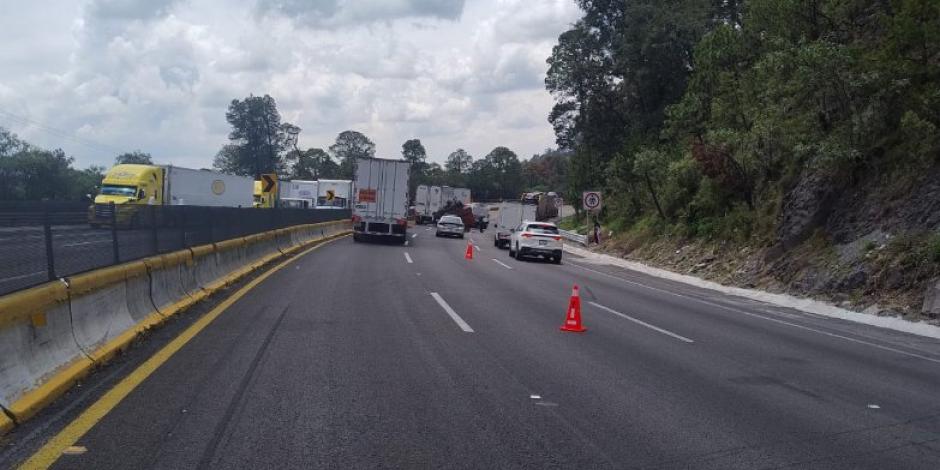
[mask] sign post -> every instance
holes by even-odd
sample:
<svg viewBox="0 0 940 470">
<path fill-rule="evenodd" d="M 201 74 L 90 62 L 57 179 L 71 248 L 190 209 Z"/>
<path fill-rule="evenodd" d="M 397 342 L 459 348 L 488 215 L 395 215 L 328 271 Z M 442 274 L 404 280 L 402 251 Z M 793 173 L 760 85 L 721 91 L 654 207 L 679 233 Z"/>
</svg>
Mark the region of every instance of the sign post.
<svg viewBox="0 0 940 470">
<path fill-rule="evenodd" d="M 587 213 L 587 223 L 589 228 L 591 229 L 594 236 L 595 243 L 599 243 L 598 231 L 592 227 L 590 217 L 592 213 L 595 215 L 595 220 L 602 207 L 602 197 L 600 191 L 584 191 L 582 197 L 582 205 Z"/>
</svg>

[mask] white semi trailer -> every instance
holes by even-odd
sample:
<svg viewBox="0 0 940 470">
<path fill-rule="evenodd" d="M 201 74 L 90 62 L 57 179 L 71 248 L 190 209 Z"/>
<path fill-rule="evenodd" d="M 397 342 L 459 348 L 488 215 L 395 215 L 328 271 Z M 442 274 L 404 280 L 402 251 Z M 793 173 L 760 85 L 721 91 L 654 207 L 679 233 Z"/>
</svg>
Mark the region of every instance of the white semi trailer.
<svg viewBox="0 0 940 470">
<path fill-rule="evenodd" d="M 373 158 L 358 158 L 353 188 L 355 196 L 353 216 L 354 241 L 362 241 L 367 238 L 379 238 L 392 239 L 402 243 L 406 242 L 410 163 L 404 160 L 393 160 Z"/>
</svg>

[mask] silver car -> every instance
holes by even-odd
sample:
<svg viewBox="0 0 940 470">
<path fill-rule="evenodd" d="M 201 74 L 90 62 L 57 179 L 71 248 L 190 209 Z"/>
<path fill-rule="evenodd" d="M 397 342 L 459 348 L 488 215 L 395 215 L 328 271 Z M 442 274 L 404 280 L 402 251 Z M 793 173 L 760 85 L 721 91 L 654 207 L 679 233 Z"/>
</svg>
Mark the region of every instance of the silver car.
<svg viewBox="0 0 940 470">
<path fill-rule="evenodd" d="M 440 237 L 443 236 L 457 236 L 460 238 L 464 238 L 464 231 L 465 227 L 461 218 L 456 216 L 446 215 L 440 218 L 436 227 L 436 236 Z"/>
</svg>

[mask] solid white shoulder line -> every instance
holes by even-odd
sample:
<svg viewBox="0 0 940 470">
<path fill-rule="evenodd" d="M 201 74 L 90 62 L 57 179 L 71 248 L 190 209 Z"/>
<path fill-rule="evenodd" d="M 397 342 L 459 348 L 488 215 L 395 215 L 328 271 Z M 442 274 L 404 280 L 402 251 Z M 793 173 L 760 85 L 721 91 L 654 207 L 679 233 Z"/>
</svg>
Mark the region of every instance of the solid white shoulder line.
<svg viewBox="0 0 940 470">
<path fill-rule="evenodd" d="M 811 313 L 913 334 L 922 336 L 940 339 L 940 327 L 922 323 L 917 323 L 894 317 L 879 317 L 845 309 L 820 301 L 783 294 L 776 294 L 758 290 L 726 286 L 692 276 L 681 274 L 608 255 L 595 253 L 565 244 L 564 250 L 592 261 L 600 262 L 660 278 L 679 282 L 736 296 Z"/>
</svg>

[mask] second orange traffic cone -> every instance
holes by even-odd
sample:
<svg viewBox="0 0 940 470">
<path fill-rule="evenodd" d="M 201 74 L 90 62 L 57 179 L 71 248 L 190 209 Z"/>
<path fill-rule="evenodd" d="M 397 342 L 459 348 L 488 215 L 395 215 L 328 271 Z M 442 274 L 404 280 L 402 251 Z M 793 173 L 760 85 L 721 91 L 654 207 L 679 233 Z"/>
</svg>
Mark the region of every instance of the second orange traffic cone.
<svg viewBox="0 0 940 470">
<path fill-rule="evenodd" d="M 472 243 L 468 240 L 465 256 L 465 259 L 470 260 L 474 259 L 473 258 L 473 247 Z"/>
<path fill-rule="evenodd" d="M 565 324 L 560 328 L 561 331 L 574 332 L 583 332 L 588 331 L 583 326 L 582 322 L 579 289 L 578 285 L 574 285 L 570 299 L 568 308 L 566 314 Z"/>
</svg>

